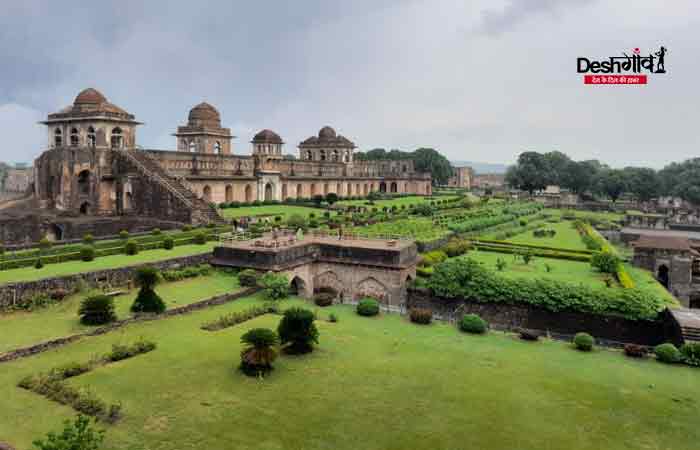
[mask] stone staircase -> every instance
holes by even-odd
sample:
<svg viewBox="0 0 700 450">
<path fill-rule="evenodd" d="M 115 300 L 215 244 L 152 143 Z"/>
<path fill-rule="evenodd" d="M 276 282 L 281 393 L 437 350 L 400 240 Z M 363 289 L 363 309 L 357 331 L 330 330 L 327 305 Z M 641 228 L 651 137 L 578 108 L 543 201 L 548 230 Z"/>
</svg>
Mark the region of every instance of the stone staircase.
<svg viewBox="0 0 700 450">
<path fill-rule="evenodd" d="M 678 308 L 676 309 L 670 310 L 673 317 L 676 321 L 680 330 L 684 342 L 700 342 L 700 310 L 696 309 Z"/>
<path fill-rule="evenodd" d="M 120 149 L 115 151 L 135 167 L 141 175 L 158 184 L 168 191 L 181 201 L 191 211 L 191 220 L 193 224 L 203 224 L 210 223 L 225 224 L 224 219 L 220 216 L 215 208 L 207 202 L 197 197 L 196 195 L 183 181 L 172 175 L 165 169 L 146 152 L 135 150 Z"/>
</svg>

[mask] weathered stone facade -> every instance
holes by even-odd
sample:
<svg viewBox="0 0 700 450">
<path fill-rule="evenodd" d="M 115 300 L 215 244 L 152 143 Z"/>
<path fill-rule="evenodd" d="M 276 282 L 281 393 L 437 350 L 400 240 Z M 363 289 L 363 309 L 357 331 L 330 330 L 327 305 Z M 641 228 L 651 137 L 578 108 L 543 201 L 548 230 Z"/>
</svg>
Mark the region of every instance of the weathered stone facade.
<svg viewBox="0 0 700 450">
<path fill-rule="evenodd" d="M 474 175 L 474 170 L 470 167 L 454 167 L 454 175 L 448 179 L 448 186 L 467 189 L 471 188 Z"/>
</svg>

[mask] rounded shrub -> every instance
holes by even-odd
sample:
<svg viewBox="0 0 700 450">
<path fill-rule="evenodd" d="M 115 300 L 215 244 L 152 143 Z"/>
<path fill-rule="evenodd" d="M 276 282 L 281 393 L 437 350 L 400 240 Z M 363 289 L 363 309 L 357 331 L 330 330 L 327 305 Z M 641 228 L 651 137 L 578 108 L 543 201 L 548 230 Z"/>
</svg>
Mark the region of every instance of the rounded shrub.
<svg viewBox="0 0 700 450">
<path fill-rule="evenodd" d="M 163 240 L 163 248 L 167 250 L 170 250 L 174 248 L 174 246 L 175 242 L 173 237 L 171 236 L 166 236 Z"/>
<path fill-rule="evenodd" d="M 44 266 L 44 264 L 41 258 L 39 256 L 36 261 L 34 265 L 34 268 L 37 269 L 42 269 Z"/>
<path fill-rule="evenodd" d="M 101 325 L 109 323 L 116 320 L 114 301 L 112 297 L 105 295 L 95 295 L 84 299 L 81 303 L 78 314 L 79 314 L 81 323 L 87 325 Z"/>
<path fill-rule="evenodd" d="M 286 275 L 280 274 L 276 274 L 272 272 L 268 272 L 258 279 L 258 283 L 264 290 L 264 295 L 267 300 L 281 300 L 287 298 L 289 295 L 289 281 Z"/>
<path fill-rule="evenodd" d="M 356 309 L 357 314 L 368 317 L 375 316 L 379 314 L 380 310 L 379 302 L 375 299 L 371 298 L 364 298 L 358 302 Z"/>
<path fill-rule="evenodd" d="M 682 354 L 681 353 L 676 346 L 670 343 L 666 343 L 658 345 L 654 348 L 654 353 L 657 359 L 661 362 L 669 364 L 674 364 L 680 362 L 682 358 Z"/>
<path fill-rule="evenodd" d="M 51 248 L 51 242 L 47 237 L 43 237 L 39 242 L 39 246 L 41 250 L 47 250 Z"/>
<path fill-rule="evenodd" d="M 278 334 L 282 345 L 288 344 L 284 351 L 291 354 L 301 354 L 313 351 L 313 344 L 318 342 L 319 333 L 314 323 L 315 317 L 312 311 L 301 308 L 290 308 L 284 311 L 283 317 L 278 326 Z"/>
<path fill-rule="evenodd" d="M 130 255 L 134 255 L 138 254 L 139 250 L 139 243 L 133 240 L 128 240 L 125 245 L 124 250 L 125 254 Z"/>
<path fill-rule="evenodd" d="M 302 215 L 298 214 L 292 214 L 287 220 L 287 226 L 292 229 L 296 230 L 301 228 L 302 230 L 306 228 L 307 224 L 306 219 Z"/>
<path fill-rule="evenodd" d="M 583 332 L 579 332 L 574 336 L 573 343 L 576 349 L 587 352 L 593 350 L 595 343 L 594 337 L 587 333 Z"/>
<path fill-rule="evenodd" d="M 188 232 L 192 230 L 192 227 L 193 226 L 185 224 L 181 229 L 182 232 Z"/>
<path fill-rule="evenodd" d="M 680 352 L 682 356 L 682 362 L 686 364 L 691 366 L 700 367 L 700 343 L 684 343 L 680 348 Z"/>
<path fill-rule="evenodd" d="M 466 332 L 474 334 L 482 334 L 486 332 L 488 327 L 488 323 L 482 318 L 475 314 L 465 314 L 459 324 L 460 330 Z"/>
<path fill-rule="evenodd" d="M 255 328 L 250 330 L 241 336 L 241 342 L 246 345 L 241 352 L 241 362 L 239 368 L 243 373 L 249 376 L 261 376 L 272 370 L 272 362 L 277 358 L 277 353 L 274 347 L 278 344 L 279 340 L 277 335 L 274 331 L 264 328 Z"/>
<path fill-rule="evenodd" d="M 123 240 L 127 240 L 129 237 L 129 233 L 127 230 L 123 230 L 119 232 L 119 238 Z"/>
<path fill-rule="evenodd" d="M 322 307 L 326 307 L 332 305 L 336 294 L 329 292 L 320 292 L 315 294 L 313 298 L 316 305 Z"/>
<path fill-rule="evenodd" d="M 206 232 L 202 231 L 201 231 L 197 233 L 196 233 L 193 239 L 194 243 L 200 245 L 201 245 L 205 244 L 207 240 L 207 236 Z"/>
<path fill-rule="evenodd" d="M 151 231 L 151 235 L 158 236 L 162 234 L 162 232 L 160 228 L 156 228 Z"/>
<path fill-rule="evenodd" d="M 258 285 L 258 281 L 259 277 L 258 273 L 252 269 L 246 269 L 241 271 L 238 275 L 240 285 L 248 287 L 254 287 Z"/>
<path fill-rule="evenodd" d="M 432 323 L 433 314 L 431 310 L 426 308 L 411 308 L 409 311 L 409 317 L 412 322 L 418 324 L 422 324 L 426 325 Z"/>
<path fill-rule="evenodd" d="M 91 245 L 94 241 L 94 237 L 92 234 L 88 233 L 83 236 L 83 243 L 86 244 Z"/>
<path fill-rule="evenodd" d="M 591 266 L 598 269 L 601 273 L 615 274 L 620 263 L 620 259 L 615 255 L 611 253 L 605 251 L 594 254 L 591 259 Z"/>
<path fill-rule="evenodd" d="M 87 262 L 92 261 L 95 259 L 96 253 L 95 248 L 91 245 L 83 245 L 80 250 L 80 254 L 81 260 Z"/>
</svg>

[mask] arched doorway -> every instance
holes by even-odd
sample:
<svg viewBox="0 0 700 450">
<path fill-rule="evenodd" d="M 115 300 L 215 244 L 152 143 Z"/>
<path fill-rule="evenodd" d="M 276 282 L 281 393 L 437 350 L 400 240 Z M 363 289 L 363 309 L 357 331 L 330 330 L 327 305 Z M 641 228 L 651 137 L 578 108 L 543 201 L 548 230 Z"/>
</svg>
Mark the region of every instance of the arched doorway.
<svg viewBox="0 0 700 450">
<path fill-rule="evenodd" d="M 288 196 L 288 191 L 287 184 L 283 184 L 282 187 L 282 196 L 281 200 L 283 201 L 287 200 Z"/>
<path fill-rule="evenodd" d="M 296 198 L 302 198 L 303 193 L 302 190 L 302 185 L 300 184 L 298 184 L 296 188 Z"/>
<path fill-rule="evenodd" d="M 63 230 L 59 225 L 55 224 L 52 223 L 47 230 L 46 235 L 47 239 L 51 241 L 55 241 L 62 240 L 63 238 Z"/>
<path fill-rule="evenodd" d="M 77 181 L 79 193 L 82 195 L 87 195 L 90 191 L 90 171 L 86 169 L 79 172 Z"/>
<path fill-rule="evenodd" d="M 379 191 L 383 193 L 386 193 L 387 191 L 387 186 L 385 182 L 381 182 L 379 186 Z"/>
<path fill-rule="evenodd" d="M 393 193 L 397 193 L 398 191 L 398 186 L 396 182 L 392 182 L 390 186 L 390 191 Z"/>
<path fill-rule="evenodd" d="M 252 189 L 250 185 L 246 185 L 245 190 L 245 202 L 248 203 L 252 202 Z"/>
<path fill-rule="evenodd" d="M 290 295 L 297 296 L 303 296 L 306 291 L 306 284 L 302 278 L 295 276 L 292 280 L 289 287 L 289 291 Z"/>
<path fill-rule="evenodd" d="M 210 186 L 209 185 L 205 185 L 203 189 L 203 199 L 208 202 L 211 202 L 212 196 L 212 191 Z"/>
<path fill-rule="evenodd" d="M 225 189 L 225 200 L 228 204 L 229 203 L 233 201 L 233 188 L 231 185 L 227 185 Z"/>
<path fill-rule="evenodd" d="M 668 289 L 669 285 L 669 268 L 664 264 L 663 264 L 658 268 L 657 273 L 657 279 L 664 287 Z"/>
<path fill-rule="evenodd" d="M 268 183 L 265 185 L 264 200 L 266 201 L 270 201 L 274 199 L 273 194 L 273 187 L 272 183 Z"/>
<path fill-rule="evenodd" d="M 80 214 L 85 215 L 89 214 L 90 209 L 90 205 L 89 202 L 83 202 L 80 206 Z"/>
</svg>

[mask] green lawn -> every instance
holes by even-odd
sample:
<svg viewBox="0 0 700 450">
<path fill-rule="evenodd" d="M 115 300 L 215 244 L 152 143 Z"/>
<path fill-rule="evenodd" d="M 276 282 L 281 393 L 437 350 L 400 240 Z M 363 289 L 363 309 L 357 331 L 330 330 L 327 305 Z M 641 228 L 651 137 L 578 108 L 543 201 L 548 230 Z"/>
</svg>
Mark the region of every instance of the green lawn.
<svg viewBox="0 0 700 450">
<path fill-rule="evenodd" d="M 338 204 L 345 205 L 364 206 L 380 208 L 386 206 L 388 207 L 405 205 L 418 204 L 428 202 L 435 200 L 445 200 L 458 197 L 454 195 L 445 195 L 438 198 L 433 197 L 415 196 L 398 197 L 396 198 L 384 200 L 375 200 L 373 205 L 367 205 L 368 200 L 343 200 L 338 202 Z"/>
<path fill-rule="evenodd" d="M 535 256 L 529 264 L 525 265 L 520 257 L 516 259 L 514 255 L 494 252 L 480 251 L 473 250 L 468 253 L 469 257 L 481 262 L 490 270 L 497 271 L 496 263 L 499 258 L 505 261 L 507 265 L 503 271 L 497 272 L 501 275 L 510 278 L 545 278 L 578 284 L 582 283 L 595 287 L 605 287 L 604 276 L 596 270 L 592 269 L 590 263 L 540 257 Z M 547 272 L 547 265 L 551 267 Z"/>
<path fill-rule="evenodd" d="M 666 289 L 656 280 L 651 272 L 641 268 L 635 267 L 630 264 L 624 264 L 627 272 L 635 283 L 635 289 L 647 291 L 664 299 L 669 305 L 676 306 L 680 306 L 679 301 Z"/>
<path fill-rule="evenodd" d="M 83 298 L 98 292 L 94 291 L 90 293 L 72 295 L 60 303 L 32 312 L 26 312 L 22 311 L 4 315 L 0 315 L 0 332 L 2 336 L 0 343 L 0 353 L 48 340 L 83 332 L 92 328 L 80 324 L 78 316 L 78 309 Z M 239 290 L 240 286 L 237 277 L 223 272 L 215 271 L 210 275 L 169 283 L 163 283 L 157 286 L 156 290 L 163 299 L 169 309 L 198 301 L 209 297 Z M 114 298 L 118 318 L 122 319 L 130 316 L 129 309 L 137 293 L 136 289 Z"/>
<path fill-rule="evenodd" d="M 208 242 L 200 246 L 196 244 L 177 246 L 170 250 L 161 249 L 140 251 L 137 255 L 130 256 L 123 254 L 100 257 L 90 262 L 78 261 L 70 261 L 62 263 L 47 264 L 42 268 L 27 267 L 0 271 L 0 284 L 22 281 L 29 281 L 53 277 L 71 275 L 79 273 L 110 269 L 127 266 L 159 261 L 167 259 L 211 252 L 218 242 Z"/>
<path fill-rule="evenodd" d="M 320 217 L 324 214 L 324 209 L 301 206 L 287 205 L 264 205 L 262 206 L 250 206 L 234 208 L 219 209 L 220 213 L 226 218 L 248 217 L 259 216 L 281 216 L 286 219 L 290 215 L 295 214 L 299 214 L 305 217 L 309 217 L 309 214 L 314 213 L 318 219 Z"/>
<path fill-rule="evenodd" d="M 275 370 L 263 381 L 242 376 L 235 369 L 239 359 L 241 334 L 253 327 L 276 327 L 280 317 L 269 315 L 214 333 L 198 329 L 203 322 L 262 301 L 246 299 L 188 315 L 135 324 L 110 334 L 83 340 L 60 349 L 2 365 L 0 372 L 0 437 L 21 450 L 29 450 L 31 441 L 61 427 L 62 420 L 75 416 L 72 410 L 15 386 L 22 376 L 108 351 L 113 343 L 129 343 L 141 337 L 158 342 L 158 348 L 150 353 L 116 363 L 70 380 L 72 385 L 88 387 L 106 402 L 122 402 L 124 418 L 108 428 L 105 450 L 148 450 L 198 448 L 221 449 L 353 449 L 426 449 L 541 450 L 692 449 L 700 439 L 697 417 L 700 395 L 699 370 L 627 358 L 617 351 L 599 350 L 589 354 L 574 351 L 568 344 L 552 342 L 527 343 L 499 333 L 482 336 L 464 335 L 448 324 L 417 326 L 394 314 L 362 319 L 350 307 L 336 306 L 319 312 L 322 318 L 331 310 L 339 316 L 339 323 L 318 322 L 321 342 L 314 353 L 303 356 L 281 356 L 275 363 Z"/>
<path fill-rule="evenodd" d="M 433 225 L 432 218 L 422 217 L 411 217 L 398 219 L 386 222 L 381 222 L 370 225 L 353 227 L 351 231 L 368 234 L 371 236 L 393 236 L 408 237 L 416 240 L 425 241 L 429 241 L 439 238 L 448 234 L 449 230 Z"/>
<path fill-rule="evenodd" d="M 555 247 L 564 249 L 583 250 L 587 249 L 576 229 L 572 226 L 572 222 L 568 221 L 564 221 L 557 223 L 544 223 L 544 229 L 552 229 L 556 231 L 556 235 L 552 238 L 546 237 L 535 237 L 531 230 L 508 239 L 506 241 L 519 244 L 528 244 Z"/>
</svg>

